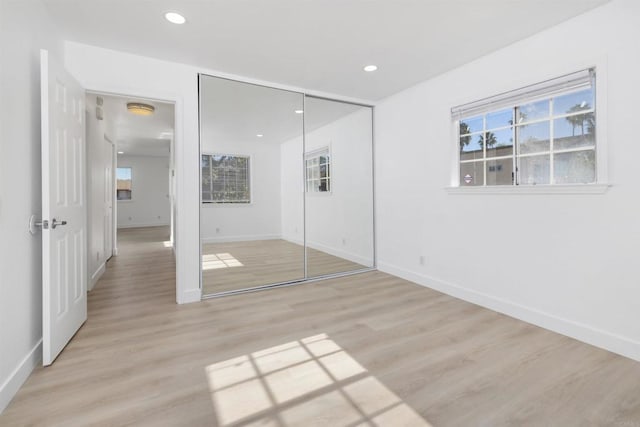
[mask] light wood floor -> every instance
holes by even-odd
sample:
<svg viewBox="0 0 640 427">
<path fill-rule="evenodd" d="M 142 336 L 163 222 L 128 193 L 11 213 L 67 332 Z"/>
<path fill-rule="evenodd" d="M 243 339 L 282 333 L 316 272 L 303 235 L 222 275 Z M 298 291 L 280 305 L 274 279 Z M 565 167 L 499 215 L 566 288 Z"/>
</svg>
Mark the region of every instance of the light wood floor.
<svg viewBox="0 0 640 427">
<path fill-rule="evenodd" d="M 45 425 L 49 426 L 124 425 L 161 426 L 354 426 L 358 425 L 415 426 L 640 426 L 640 363 L 636 362 L 379 272 L 177 306 L 174 302 L 174 265 L 170 249 L 163 246 L 167 231 L 161 229 L 126 230 L 119 234 L 121 256 L 109 263 L 106 274 L 89 296 L 89 319 L 51 367 L 36 370 L 0 418 L 1 426 Z"/>
<path fill-rule="evenodd" d="M 303 279 L 304 275 L 304 246 L 280 239 L 217 243 L 203 243 L 203 287 L 205 295 Z M 365 266 L 350 261 L 312 248 L 307 248 L 308 262 L 307 269 L 309 277 L 314 277 L 363 269 Z"/>
</svg>

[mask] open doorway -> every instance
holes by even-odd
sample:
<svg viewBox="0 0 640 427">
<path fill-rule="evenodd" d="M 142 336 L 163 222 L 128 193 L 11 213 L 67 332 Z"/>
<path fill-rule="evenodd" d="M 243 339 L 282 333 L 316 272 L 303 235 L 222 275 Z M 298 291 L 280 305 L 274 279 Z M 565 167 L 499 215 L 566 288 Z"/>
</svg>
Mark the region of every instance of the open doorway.
<svg viewBox="0 0 640 427">
<path fill-rule="evenodd" d="M 88 257 L 89 291 L 93 288 L 105 271 L 107 263 L 112 256 L 119 254 L 119 241 L 127 245 L 129 254 L 136 244 L 159 243 L 167 247 L 173 247 L 175 210 L 174 151 L 175 107 L 173 103 L 109 94 L 87 92 L 86 98 L 87 112 L 87 137 Z"/>
</svg>

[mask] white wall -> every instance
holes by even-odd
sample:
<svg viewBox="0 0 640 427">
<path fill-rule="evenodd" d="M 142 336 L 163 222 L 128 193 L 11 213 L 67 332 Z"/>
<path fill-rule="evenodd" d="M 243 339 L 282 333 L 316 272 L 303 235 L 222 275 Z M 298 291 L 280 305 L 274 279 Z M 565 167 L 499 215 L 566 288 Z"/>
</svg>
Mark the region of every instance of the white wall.
<svg viewBox="0 0 640 427">
<path fill-rule="evenodd" d="M 36 364 L 41 360 L 42 306 L 41 234 L 33 236 L 27 231 L 30 214 L 41 214 L 40 92 L 39 49 L 48 48 L 51 54 L 62 61 L 62 47 L 61 42 L 47 15 L 45 7 L 38 1 L 12 1 L 2 0 L 0 4 L 0 93 L 0 127 L 2 134 L 0 145 L 2 153 L 0 157 L 0 234 L 2 241 L 0 248 L 0 412 L 5 407 Z"/>
<path fill-rule="evenodd" d="M 246 155 L 250 156 L 251 204 L 216 204 L 204 203 L 201 210 L 201 237 L 204 242 L 219 242 L 239 240 L 251 240 L 274 239 L 280 238 L 281 232 L 280 216 L 281 212 L 280 193 L 280 147 L 272 144 L 261 144 L 254 141 L 212 141 L 203 136 L 202 149 L 202 154 L 227 154 Z"/>
<path fill-rule="evenodd" d="M 306 134 L 305 139 L 305 151 L 309 153 L 321 148 L 329 147 L 331 156 L 330 174 L 331 178 L 331 193 L 306 193 L 306 237 L 308 246 L 367 266 L 373 266 L 373 222 L 372 141 L 371 112 L 370 108 L 362 108 L 355 112 Z M 304 174 L 301 163 L 301 139 L 297 138 L 282 144 L 282 227 L 284 239 L 300 243 L 302 239 L 302 208 L 301 197 L 303 186 L 302 182 Z"/>
<path fill-rule="evenodd" d="M 637 76 L 640 66 L 639 27 L 640 3 L 629 0 L 615 1 L 389 98 L 378 104 L 376 114 L 377 213 L 379 268 L 445 292 L 640 360 L 640 280 L 636 265 L 640 238 L 640 191 L 638 186 L 636 159 L 640 158 L 636 115 L 640 81 Z M 598 143 L 607 147 L 610 190 L 601 195 L 449 195 L 444 188 L 450 185 L 452 163 L 457 145 L 453 138 L 449 109 L 454 106 L 594 65 L 598 65 L 598 125 L 603 132 Z M 424 266 L 418 265 L 421 254 L 427 258 Z"/>
<path fill-rule="evenodd" d="M 281 166 L 281 224 L 282 238 L 300 245 L 304 244 L 304 191 L 303 140 L 302 136 L 300 136 L 280 144 Z"/>
<path fill-rule="evenodd" d="M 111 206 L 112 216 L 115 211 L 113 204 L 113 181 L 114 177 L 113 168 L 113 143 L 116 139 L 113 121 L 105 114 L 103 120 L 98 120 L 96 116 L 96 95 L 88 95 L 86 102 L 87 109 L 86 120 L 87 148 L 87 217 L 88 239 L 87 244 L 88 252 L 87 256 L 88 266 L 88 289 L 91 290 L 105 270 L 105 264 L 112 254 L 113 242 L 112 223 L 109 224 L 108 206 Z M 106 135 L 110 140 L 105 139 Z"/>
<path fill-rule="evenodd" d="M 170 225 L 171 211 L 169 186 L 170 160 L 168 156 L 149 156 L 117 155 L 117 167 L 130 167 L 132 171 L 132 201 L 117 201 L 117 227 L 122 228 Z"/>
</svg>

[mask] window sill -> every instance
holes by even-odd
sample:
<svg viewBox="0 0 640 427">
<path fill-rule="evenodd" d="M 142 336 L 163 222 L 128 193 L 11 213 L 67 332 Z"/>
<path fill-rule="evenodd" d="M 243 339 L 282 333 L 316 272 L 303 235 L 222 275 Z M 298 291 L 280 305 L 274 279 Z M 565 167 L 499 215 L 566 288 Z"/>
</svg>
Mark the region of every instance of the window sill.
<svg viewBox="0 0 640 427">
<path fill-rule="evenodd" d="M 604 194 L 610 186 L 609 184 L 576 184 L 572 185 L 533 185 L 511 186 L 497 186 L 475 187 L 446 187 L 445 190 L 448 194 L 453 195 L 471 194 L 474 195 L 497 195 L 506 194 L 510 195 L 531 194 L 542 194 L 546 195 L 555 194 L 563 194 L 567 195 L 576 194 Z"/>
</svg>

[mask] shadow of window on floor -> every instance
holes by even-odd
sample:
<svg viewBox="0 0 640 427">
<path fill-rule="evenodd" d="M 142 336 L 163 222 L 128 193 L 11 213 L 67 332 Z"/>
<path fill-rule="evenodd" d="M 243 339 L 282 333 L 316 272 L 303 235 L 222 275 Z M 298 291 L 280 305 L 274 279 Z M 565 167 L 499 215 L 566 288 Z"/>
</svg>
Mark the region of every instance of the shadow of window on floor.
<svg viewBox="0 0 640 427">
<path fill-rule="evenodd" d="M 202 270 L 210 270 L 233 267 L 240 267 L 244 265 L 229 253 L 220 253 L 218 254 L 204 254 L 202 257 Z"/>
<path fill-rule="evenodd" d="M 210 365 L 205 369 L 219 426 L 246 426 L 251 425 L 287 427 L 294 426 L 320 426 L 347 427 L 363 425 L 429 427 L 429 423 L 378 380 L 325 334 L 321 334 Z"/>
</svg>

